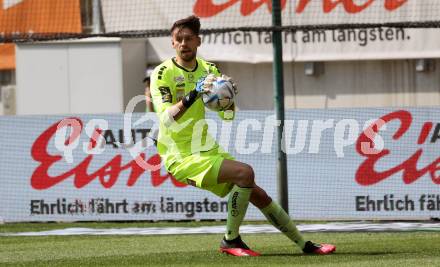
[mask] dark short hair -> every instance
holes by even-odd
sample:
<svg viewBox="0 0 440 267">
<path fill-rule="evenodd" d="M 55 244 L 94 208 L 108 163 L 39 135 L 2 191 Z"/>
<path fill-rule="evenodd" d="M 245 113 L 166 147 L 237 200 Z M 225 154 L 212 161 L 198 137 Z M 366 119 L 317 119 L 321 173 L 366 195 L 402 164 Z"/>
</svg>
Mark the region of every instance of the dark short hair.
<svg viewBox="0 0 440 267">
<path fill-rule="evenodd" d="M 199 35 L 201 25 L 200 24 L 200 19 L 197 17 L 193 15 L 190 16 L 176 21 L 175 21 L 170 30 L 171 35 L 175 29 L 189 28 L 189 29 L 193 31 L 194 34 Z"/>
</svg>

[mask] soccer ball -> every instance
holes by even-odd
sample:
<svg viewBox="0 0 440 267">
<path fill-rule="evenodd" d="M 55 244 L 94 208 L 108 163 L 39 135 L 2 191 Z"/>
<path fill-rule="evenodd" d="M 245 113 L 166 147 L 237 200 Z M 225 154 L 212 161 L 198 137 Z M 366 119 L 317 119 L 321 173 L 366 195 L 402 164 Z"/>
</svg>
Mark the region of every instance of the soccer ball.
<svg viewBox="0 0 440 267">
<path fill-rule="evenodd" d="M 227 110 L 234 103 L 235 91 L 233 83 L 229 80 L 227 80 L 222 77 L 216 77 L 212 84 L 211 88 L 209 92 L 203 93 L 202 100 L 205 106 L 209 109 L 216 112 L 221 111 Z"/>
</svg>

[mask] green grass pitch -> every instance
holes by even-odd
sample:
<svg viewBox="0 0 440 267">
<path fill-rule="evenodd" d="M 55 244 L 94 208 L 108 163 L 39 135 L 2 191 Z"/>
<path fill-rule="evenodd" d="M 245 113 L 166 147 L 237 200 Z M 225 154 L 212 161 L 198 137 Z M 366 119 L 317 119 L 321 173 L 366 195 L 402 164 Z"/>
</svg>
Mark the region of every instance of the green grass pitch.
<svg viewBox="0 0 440 267">
<path fill-rule="evenodd" d="M 57 236 L 35 237 L 0 237 L 0 266 L 140 266 L 300 266 L 420 266 L 440 266 L 440 232 L 413 232 L 393 233 L 305 233 L 306 238 L 319 242 L 328 242 L 337 245 L 337 252 L 332 255 L 324 256 L 304 255 L 286 238 L 280 234 L 244 234 L 243 239 L 255 250 L 261 252 L 264 256 L 252 258 L 238 258 L 218 253 L 218 246 L 222 236 L 217 234 L 179 235 L 153 236 Z M 155 224 L 141 223 L 113 224 L 109 223 L 49 224 L 14 224 L 0 225 L 0 233 L 13 232 L 49 230 L 71 227 L 85 227 L 106 228 L 178 226 L 196 226 L 200 223 L 175 223 Z M 211 225 L 211 223 L 204 223 L 200 225 Z"/>
</svg>

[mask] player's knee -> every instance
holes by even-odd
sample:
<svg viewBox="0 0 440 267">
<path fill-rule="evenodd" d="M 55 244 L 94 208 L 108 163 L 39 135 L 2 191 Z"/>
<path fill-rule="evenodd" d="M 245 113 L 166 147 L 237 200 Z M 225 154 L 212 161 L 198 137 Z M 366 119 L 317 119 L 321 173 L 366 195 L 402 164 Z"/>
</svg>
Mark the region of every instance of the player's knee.
<svg viewBox="0 0 440 267">
<path fill-rule="evenodd" d="M 250 198 L 251 203 L 253 204 L 260 209 L 267 207 L 272 201 L 271 197 L 261 188 L 257 186 L 253 189 Z"/>
<path fill-rule="evenodd" d="M 241 187 L 253 187 L 254 185 L 254 176 L 255 178 L 254 172 L 251 166 L 250 166 L 246 164 L 242 164 L 244 165 L 239 167 L 237 171 L 237 180 L 236 184 Z"/>
</svg>

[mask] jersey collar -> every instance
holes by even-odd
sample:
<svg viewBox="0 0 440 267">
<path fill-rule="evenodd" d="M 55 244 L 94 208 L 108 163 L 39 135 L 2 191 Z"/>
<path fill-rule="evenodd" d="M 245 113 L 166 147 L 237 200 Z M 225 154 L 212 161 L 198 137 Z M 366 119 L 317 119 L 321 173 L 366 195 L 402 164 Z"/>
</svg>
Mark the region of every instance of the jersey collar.
<svg viewBox="0 0 440 267">
<path fill-rule="evenodd" d="M 198 66 L 198 61 L 196 57 L 196 64 L 193 70 L 188 70 L 182 66 L 177 63 L 174 57 L 172 59 L 173 64 L 177 67 L 187 72 L 195 72 L 197 70 Z"/>
</svg>

